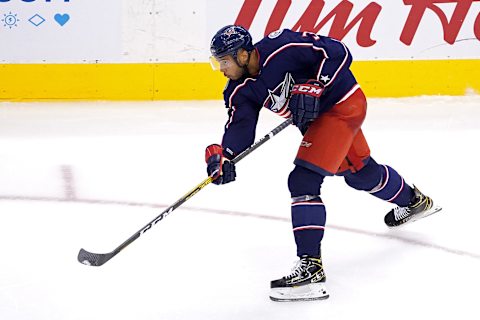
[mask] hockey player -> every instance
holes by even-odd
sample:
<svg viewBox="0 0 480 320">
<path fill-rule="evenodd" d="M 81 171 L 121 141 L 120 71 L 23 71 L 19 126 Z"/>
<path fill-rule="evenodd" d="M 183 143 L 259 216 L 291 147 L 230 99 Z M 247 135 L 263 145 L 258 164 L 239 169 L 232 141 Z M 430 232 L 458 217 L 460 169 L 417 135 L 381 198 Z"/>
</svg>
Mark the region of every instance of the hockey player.
<svg viewBox="0 0 480 320">
<path fill-rule="evenodd" d="M 291 214 L 293 229 L 299 260 L 291 274 L 271 282 L 271 300 L 278 301 L 313 300 L 329 298 L 324 284 L 326 279 L 322 263 L 320 246 L 324 233 L 326 217 L 326 210 L 320 194 L 321 185 L 326 176 L 338 175 L 343 176 L 347 184 L 354 189 L 365 191 L 378 198 L 392 203 L 397 206 L 385 215 L 384 221 L 388 227 L 395 227 L 431 214 L 441 209 L 434 206 L 431 198 L 405 183 L 404 179 L 390 166 L 378 164 L 371 156 L 369 147 L 361 129 L 366 113 L 366 97 L 349 68 L 352 61 L 352 56 L 345 44 L 334 39 L 307 32 L 302 33 L 284 29 L 272 33 L 254 45 L 248 31 L 240 26 L 230 25 L 222 28 L 214 36 L 211 42 L 211 65 L 222 72 L 229 80 L 224 92 L 225 105 L 228 109 L 228 119 L 221 144 L 213 144 L 207 147 L 205 156 L 208 174 L 213 177 L 215 184 L 224 184 L 236 180 L 235 166 L 230 160 L 254 143 L 255 130 L 260 110 L 265 107 L 285 118 L 291 117 L 303 135 L 295 161 L 295 167 L 288 177 L 288 186 L 292 197 Z"/>
</svg>

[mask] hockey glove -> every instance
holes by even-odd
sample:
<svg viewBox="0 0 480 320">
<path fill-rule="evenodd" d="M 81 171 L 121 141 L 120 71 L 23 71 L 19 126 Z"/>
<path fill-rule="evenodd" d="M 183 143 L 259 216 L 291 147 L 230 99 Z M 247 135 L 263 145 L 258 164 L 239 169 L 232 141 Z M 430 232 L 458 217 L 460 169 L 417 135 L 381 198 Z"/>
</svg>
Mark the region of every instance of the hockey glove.
<svg viewBox="0 0 480 320">
<path fill-rule="evenodd" d="M 205 160 L 207 164 L 207 174 L 213 178 L 213 183 L 218 185 L 225 184 L 230 182 L 235 181 L 236 174 L 235 169 L 235 164 L 224 157 L 223 152 L 223 147 L 217 144 L 212 144 L 207 147 L 205 153 Z"/>
<path fill-rule="evenodd" d="M 289 108 L 292 114 L 293 120 L 293 124 L 297 126 L 303 134 L 307 131 L 309 124 L 319 116 L 321 109 L 320 98 L 324 91 L 324 87 L 322 83 L 316 80 L 308 80 L 306 83 L 294 85 L 291 92 L 291 97 L 289 101 Z"/>
</svg>

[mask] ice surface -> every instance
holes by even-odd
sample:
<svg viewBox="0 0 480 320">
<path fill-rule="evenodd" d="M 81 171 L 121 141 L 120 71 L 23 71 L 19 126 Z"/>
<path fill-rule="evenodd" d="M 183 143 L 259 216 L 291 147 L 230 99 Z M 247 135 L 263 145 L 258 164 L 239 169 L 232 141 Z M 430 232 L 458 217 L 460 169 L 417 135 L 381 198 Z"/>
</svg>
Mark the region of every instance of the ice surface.
<svg viewBox="0 0 480 320">
<path fill-rule="evenodd" d="M 288 273 L 296 259 L 290 223 L 290 201 L 286 182 L 301 136 L 294 127 L 288 128 L 239 163 L 237 182 L 223 186 L 209 185 L 102 267 L 88 267 L 77 262 L 76 256 L 80 247 L 103 254 L 112 250 L 205 178 L 204 147 L 220 141 L 227 114 L 221 102 L 23 103 L 0 103 L 0 246 L 2 254 L 0 272 L 0 319 L 16 320 L 139 319 L 403 319 L 480 319 L 477 303 L 480 284 L 479 215 L 477 207 L 479 174 L 480 96 L 450 97 L 439 96 L 402 99 L 369 99 L 369 115 L 363 126 L 374 158 L 393 167 L 443 207 L 443 212 L 400 229 L 390 230 L 385 227 L 382 216 L 392 207 L 366 194 L 350 189 L 340 177 L 326 179 L 321 193 L 327 208 L 327 228 L 322 248 L 330 298 L 324 302 L 276 303 L 268 299 L 269 281 Z M 256 137 L 262 136 L 284 120 L 264 110 L 261 115 Z"/>
</svg>

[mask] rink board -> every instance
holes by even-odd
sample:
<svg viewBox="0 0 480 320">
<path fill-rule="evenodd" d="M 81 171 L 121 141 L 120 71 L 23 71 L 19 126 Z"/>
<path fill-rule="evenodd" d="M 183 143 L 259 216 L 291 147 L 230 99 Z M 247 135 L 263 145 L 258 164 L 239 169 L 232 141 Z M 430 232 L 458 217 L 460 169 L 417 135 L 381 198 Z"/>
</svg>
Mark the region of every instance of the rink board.
<svg viewBox="0 0 480 320">
<path fill-rule="evenodd" d="M 221 73 L 212 71 L 208 63 L 160 63 L 156 64 L 113 63 L 109 64 L 0 64 L 1 81 L 0 90 L 0 101 L 44 101 L 67 100 L 201 100 L 222 99 L 222 93 L 226 80 Z M 480 92 L 480 60 L 410 60 L 388 61 L 357 61 L 353 63 L 352 68 L 358 81 L 369 97 L 400 97 L 424 95 L 461 95 Z"/>
</svg>

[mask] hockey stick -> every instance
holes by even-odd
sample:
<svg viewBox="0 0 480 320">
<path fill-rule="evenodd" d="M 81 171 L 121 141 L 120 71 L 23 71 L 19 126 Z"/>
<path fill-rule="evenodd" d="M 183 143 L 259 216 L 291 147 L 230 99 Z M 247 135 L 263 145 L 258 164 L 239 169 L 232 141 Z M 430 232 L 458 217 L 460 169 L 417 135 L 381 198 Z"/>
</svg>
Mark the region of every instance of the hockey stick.
<svg viewBox="0 0 480 320">
<path fill-rule="evenodd" d="M 154 219 L 134 234 L 111 252 L 102 254 L 89 252 L 81 248 L 77 258 L 80 263 L 91 266 L 100 266 L 104 264 L 137 239 L 172 212 L 205 187 L 212 182 L 212 177 L 208 177 L 194 188 L 179 199 L 173 204 L 166 209 Z M 291 118 L 282 123 L 267 134 L 233 159 L 232 162 L 237 163 L 245 157 L 288 126 L 293 122 Z"/>
</svg>

